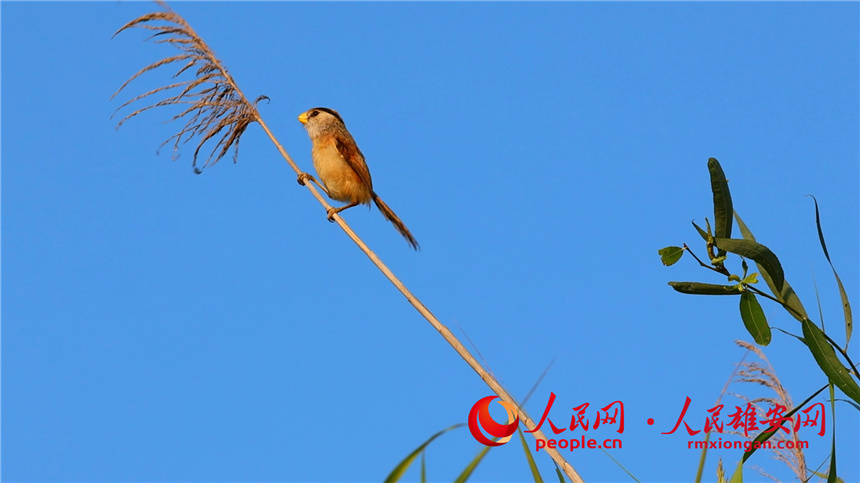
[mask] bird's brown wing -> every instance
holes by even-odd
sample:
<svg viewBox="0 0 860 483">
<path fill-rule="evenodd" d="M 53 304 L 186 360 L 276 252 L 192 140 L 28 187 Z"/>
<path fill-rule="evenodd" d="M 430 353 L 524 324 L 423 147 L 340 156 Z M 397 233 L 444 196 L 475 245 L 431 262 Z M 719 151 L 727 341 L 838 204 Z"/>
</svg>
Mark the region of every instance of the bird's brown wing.
<svg viewBox="0 0 860 483">
<path fill-rule="evenodd" d="M 368 188 L 371 193 L 373 191 L 371 176 L 363 155 L 353 140 L 345 140 L 339 132 L 335 137 L 335 145 L 338 151 L 348 164 L 361 179 Z"/>
</svg>

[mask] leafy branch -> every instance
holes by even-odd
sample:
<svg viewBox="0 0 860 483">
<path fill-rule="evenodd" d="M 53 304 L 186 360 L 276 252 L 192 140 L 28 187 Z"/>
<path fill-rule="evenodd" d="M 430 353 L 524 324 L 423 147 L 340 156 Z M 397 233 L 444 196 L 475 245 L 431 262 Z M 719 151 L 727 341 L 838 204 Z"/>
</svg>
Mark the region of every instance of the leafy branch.
<svg viewBox="0 0 860 483">
<path fill-rule="evenodd" d="M 740 295 L 740 314 L 745 327 L 758 345 L 767 346 L 772 338 L 771 328 L 757 299 L 757 295 L 779 304 L 801 324 L 802 336 L 790 334 L 805 344 L 820 369 L 826 376 L 830 385 L 837 387 L 857 404 L 860 404 L 860 387 L 857 368 L 846 351 L 852 334 L 853 319 L 847 294 L 827 251 L 820 220 L 818 204 L 814 197 L 817 228 L 822 249 L 836 279 L 842 303 L 846 335 L 844 349 L 810 319 L 799 298 L 787 281 L 780 260 L 769 248 L 757 242 L 752 233 L 734 209 L 727 181 L 722 168 L 716 158 L 710 158 L 708 162 L 714 206 L 714 229 L 706 218 L 706 228 L 702 229 L 693 221 L 693 226 L 704 241 L 709 263 L 695 255 L 688 245 L 666 247 L 658 251 L 664 265 L 670 266 L 678 262 L 686 251 L 704 268 L 727 277 L 727 285 L 699 282 L 668 282 L 671 287 L 680 293 L 700 295 Z M 741 274 L 733 273 L 726 266 L 729 253 L 741 257 Z M 742 238 L 732 239 L 733 220 L 737 222 Z M 759 273 L 768 287 L 770 294 L 757 287 Z M 754 261 L 759 272 L 748 273 L 747 259 Z M 835 445 L 831 455 L 832 463 L 830 477 L 835 478 Z M 837 355 L 837 350 L 851 368 L 850 372 Z M 799 409 L 813 398 L 814 394 L 794 410 Z M 768 436 L 762 433 L 757 440 L 766 440 Z M 741 466 L 749 457 L 749 453 L 744 456 Z M 732 481 L 740 477 L 738 471 Z"/>
</svg>

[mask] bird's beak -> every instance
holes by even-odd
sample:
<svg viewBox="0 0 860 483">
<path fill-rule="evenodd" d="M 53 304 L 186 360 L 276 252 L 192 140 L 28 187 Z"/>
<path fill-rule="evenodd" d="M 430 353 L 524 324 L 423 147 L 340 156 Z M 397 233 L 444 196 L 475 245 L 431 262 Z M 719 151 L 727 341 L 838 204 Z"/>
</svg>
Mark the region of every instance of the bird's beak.
<svg viewBox="0 0 860 483">
<path fill-rule="evenodd" d="M 308 117 L 306 112 L 298 116 L 298 120 L 303 124 L 307 124 L 308 120 Z"/>
</svg>

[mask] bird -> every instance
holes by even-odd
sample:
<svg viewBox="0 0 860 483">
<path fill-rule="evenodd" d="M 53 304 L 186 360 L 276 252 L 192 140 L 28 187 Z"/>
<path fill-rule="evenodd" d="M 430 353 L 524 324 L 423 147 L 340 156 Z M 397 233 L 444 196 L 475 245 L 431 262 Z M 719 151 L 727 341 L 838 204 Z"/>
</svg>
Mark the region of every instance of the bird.
<svg viewBox="0 0 860 483">
<path fill-rule="evenodd" d="M 385 218 L 389 220 L 415 251 L 420 249 L 418 242 L 391 208 L 374 192 L 370 173 L 364 157 L 353 137 L 348 131 L 341 115 L 333 109 L 322 107 L 315 107 L 299 115 L 298 119 L 304 126 L 312 143 L 312 162 L 322 185 L 308 173 L 300 173 L 297 181 L 303 186 L 308 179 L 317 184 L 331 199 L 349 203 L 340 207 L 327 209 L 327 219 L 333 221 L 333 215 L 360 204 L 370 205 L 371 199 Z"/>
</svg>

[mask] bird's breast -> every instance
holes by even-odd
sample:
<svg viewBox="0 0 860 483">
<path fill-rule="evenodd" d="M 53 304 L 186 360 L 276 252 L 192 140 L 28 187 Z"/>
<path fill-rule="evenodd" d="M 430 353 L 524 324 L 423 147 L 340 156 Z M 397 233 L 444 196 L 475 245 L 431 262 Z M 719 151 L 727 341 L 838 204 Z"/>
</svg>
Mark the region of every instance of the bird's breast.
<svg viewBox="0 0 860 483">
<path fill-rule="evenodd" d="M 333 143 L 314 146 L 312 152 L 313 164 L 320 180 L 329 192 L 330 197 L 335 200 L 353 203 L 361 203 L 368 204 L 371 200 L 371 190 L 343 157 Z"/>
</svg>

